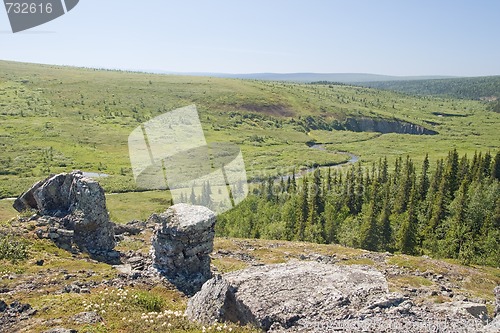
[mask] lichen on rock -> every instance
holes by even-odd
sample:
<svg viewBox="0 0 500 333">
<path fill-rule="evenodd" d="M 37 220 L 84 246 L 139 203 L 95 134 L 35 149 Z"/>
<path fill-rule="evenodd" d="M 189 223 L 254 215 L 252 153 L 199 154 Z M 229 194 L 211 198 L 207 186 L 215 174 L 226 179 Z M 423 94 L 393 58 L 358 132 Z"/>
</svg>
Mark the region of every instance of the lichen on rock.
<svg viewBox="0 0 500 333">
<path fill-rule="evenodd" d="M 52 176 L 35 184 L 18 198 L 14 202 L 14 208 L 20 212 L 29 209 L 35 209 L 40 216 L 38 225 L 42 228 L 37 231 L 38 237 L 51 239 L 61 247 L 69 250 L 75 245 L 81 250 L 94 254 L 99 253 L 105 253 L 111 251 L 115 245 L 113 225 L 109 219 L 104 191 L 98 182 L 84 176 L 80 170 Z"/>
<path fill-rule="evenodd" d="M 214 230 L 216 219 L 215 213 L 203 206 L 194 206 L 186 204 L 176 204 L 163 213 L 159 214 L 152 214 L 147 223 L 157 223 L 152 239 L 151 253 L 154 268 L 156 269 L 180 290 L 189 295 L 193 294 L 200 290 L 203 284 L 212 276 L 210 268 L 210 254 L 213 250 Z"/>
</svg>

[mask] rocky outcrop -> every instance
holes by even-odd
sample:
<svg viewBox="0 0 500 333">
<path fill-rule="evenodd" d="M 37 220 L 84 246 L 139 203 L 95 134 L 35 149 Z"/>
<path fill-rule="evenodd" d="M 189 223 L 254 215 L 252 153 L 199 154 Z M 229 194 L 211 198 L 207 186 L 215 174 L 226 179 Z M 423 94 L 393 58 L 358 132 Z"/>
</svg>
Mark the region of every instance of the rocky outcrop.
<svg viewBox="0 0 500 333">
<path fill-rule="evenodd" d="M 210 261 L 209 254 L 213 251 L 214 228 L 216 220 L 215 213 L 205 207 L 185 204 L 176 204 L 161 214 L 154 214 L 149 218 L 148 223 L 157 223 L 152 239 L 151 255 L 153 260 L 153 266 L 180 290 L 189 295 L 196 293 L 207 280 L 211 278 Z"/>
<path fill-rule="evenodd" d="M 495 317 L 492 321 L 492 322 L 485 326 L 483 330 L 480 332 L 485 333 L 496 333 L 500 332 L 500 286 L 498 286 L 494 289 L 494 293 L 496 300 L 495 311 L 494 313 Z"/>
<path fill-rule="evenodd" d="M 92 311 L 90 312 L 82 312 L 75 315 L 71 318 L 75 323 L 80 324 L 94 324 L 99 323 L 104 321 L 104 319 L 96 312 Z"/>
<path fill-rule="evenodd" d="M 81 250 L 91 253 L 101 253 L 111 251 L 115 246 L 113 225 L 109 220 L 109 216 L 106 207 L 106 201 L 103 189 L 97 182 L 89 178 L 84 177 L 81 171 L 55 175 L 35 184 L 31 189 L 21 195 L 14 203 L 14 208 L 19 211 L 34 209 L 42 216 L 37 223 L 40 228 L 37 232 L 38 236 L 44 238 L 50 238 L 60 246 L 69 250 L 74 244 Z"/>
<path fill-rule="evenodd" d="M 113 223 L 114 233 L 116 235 L 136 235 L 140 233 L 142 231 L 146 229 L 147 225 L 145 222 L 142 222 L 137 220 L 133 220 L 125 224 L 119 224 Z"/>
<path fill-rule="evenodd" d="M 188 303 L 187 314 L 189 318 L 209 323 L 216 321 L 230 321 L 253 324 L 266 330 L 278 325 L 284 328 L 289 328 L 302 318 L 313 320 L 340 318 L 371 304 L 380 301 L 381 296 L 388 294 L 387 282 L 381 273 L 372 268 L 360 266 L 337 266 L 311 262 L 296 262 L 285 264 L 254 267 L 210 280 L 203 286 L 202 291 L 194 296 Z M 214 301 L 214 295 L 219 295 L 218 299 Z M 397 302 L 402 303 L 399 296 Z"/>
<path fill-rule="evenodd" d="M 428 332 L 435 328 L 446 329 L 455 332 L 477 332 L 483 328 L 483 322 L 475 317 L 483 315 L 483 307 L 462 303 L 459 308 L 434 307 L 433 303 L 425 306 L 415 305 L 409 298 L 399 294 L 389 292 L 387 282 L 382 273 L 372 267 L 355 265 L 351 266 L 336 265 L 313 262 L 291 262 L 284 264 L 252 267 L 239 271 L 215 277 L 207 282 L 197 294 L 189 300 L 186 314 L 190 319 L 207 324 L 226 321 L 257 326 L 268 332 L 333 332 L 337 331 L 354 332 Z"/>
<path fill-rule="evenodd" d="M 23 304 L 17 301 L 12 302 L 11 304 L 7 306 L 6 302 L 0 301 L 0 332 L 7 332 L 12 331 L 11 328 L 17 323 L 21 321 L 26 320 L 35 315 L 38 312 L 32 308 L 30 304 Z"/>
<path fill-rule="evenodd" d="M 437 132 L 426 128 L 420 125 L 415 124 L 398 120 L 392 120 L 377 118 L 347 118 L 344 124 L 344 128 L 351 131 L 360 132 L 367 132 L 392 133 L 422 135 L 435 135 L 439 133 Z"/>
<path fill-rule="evenodd" d="M 499 317 L 500 315 L 500 286 L 497 286 L 494 290 L 495 300 L 496 298 L 495 316 Z"/>
</svg>

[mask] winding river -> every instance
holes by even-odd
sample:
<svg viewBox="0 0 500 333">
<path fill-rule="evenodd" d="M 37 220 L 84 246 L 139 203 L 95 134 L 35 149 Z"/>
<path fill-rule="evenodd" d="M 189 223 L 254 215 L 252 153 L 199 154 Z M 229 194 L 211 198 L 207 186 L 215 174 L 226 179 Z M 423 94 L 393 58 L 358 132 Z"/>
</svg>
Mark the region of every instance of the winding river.
<svg viewBox="0 0 500 333">
<path fill-rule="evenodd" d="M 349 152 L 341 151 L 332 152 L 331 153 L 349 156 L 349 160 L 335 164 L 308 168 L 302 169 L 295 174 L 295 178 L 300 178 L 307 174 L 312 173 L 317 169 L 339 168 L 354 164 L 360 160 L 359 156 Z M 315 144 L 310 146 L 309 148 L 323 151 L 326 153 L 330 153 L 326 148 L 325 148 L 324 144 Z M 110 176 L 106 174 L 94 173 L 90 173 L 90 172 L 85 175 L 89 177 L 97 177 L 97 178 Z M 292 177 L 292 173 L 287 175 L 282 175 L 276 177 L 275 181 L 278 182 L 282 179 L 286 181 L 288 177 Z M 250 182 L 248 183 L 255 184 L 262 182 L 263 180 L 256 179 L 248 181 Z M 12 201 L 16 198 L 3 198 L 5 199 L 0 199 L 0 201 Z M 107 195 L 113 194 L 112 192 Z"/>
</svg>

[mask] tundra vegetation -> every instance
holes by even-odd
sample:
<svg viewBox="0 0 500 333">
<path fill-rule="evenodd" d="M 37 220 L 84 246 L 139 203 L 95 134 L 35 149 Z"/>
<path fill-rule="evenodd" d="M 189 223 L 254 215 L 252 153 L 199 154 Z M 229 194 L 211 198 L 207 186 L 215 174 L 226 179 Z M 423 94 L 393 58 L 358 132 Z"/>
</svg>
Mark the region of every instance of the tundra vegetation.
<svg viewBox="0 0 500 333">
<path fill-rule="evenodd" d="M 129 133 L 142 123 L 168 111 L 196 103 L 207 142 L 231 142 L 241 147 L 251 183 L 251 195 L 235 209 L 219 217 L 212 263 L 219 272 L 229 272 L 255 264 L 279 263 L 294 259 L 332 257 L 342 265 L 361 264 L 374 266 L 382 271 L 398 270 L 387 278 L 392 291 L 422 290 L 420 301 L 449 302 L 451 294 L 442 294 L 442 280 L 446 280 L 465 297 L 486 300 L 489 311 L 493 314 L 493 288 L 500 284 L 499 257 L 499 151 L 498 128 L 500 116 L 492 99 L 471 99 L 446 96 L 415 95 L 337 84 L 306 84 L 163 75 L 16 63 L 0 61 L 0 200 L 0 284 L 3 301 L 28 303 L 39 312 L 31 319 L 22 323 L 26 331 L 41 332 L 59 325 L 85 332 L 154 332 L 161 330 L 180 332 L 220 331 L 257 332 L 254 328 L 222 324 L 206 327 L 187 321 L 183 315 L 188 298 L 172 288 L 138 282 L 133 285 L 111 285 L 119 276 L 118 270 L 83 253 L 73 254 L 35 236 L 36 221 L 30 221 L 31 211 L 18 215 L 7 198 L 14 197 L 48 175 L 78 169 L 107 175 L 98 179 L 107 192 L 107 203 L 112 221 L 123 223 L 136 219 L 145 220 L 152 212 L 164 212 L 172 201 L 168 191 L 144 191 L 137 188 L 132 174 L 127 143 Z M 347 120 L 368 118 L 417 125 L 439 133 L 434 135 L 348 131 Z M 120 252 L 149 253 L 151 230 L 146 230 L 137 236 L 126 237 L 116 248 Z M 97 312 L 103 319 L 98 323 L 78 324 L 73 316 L 84 311 Z M 77 282 L 93 288 L 91 293 L 62 292 L 65 288 Z M 334 167 L 352 158 L 339 152 L 349 152 L 359 157 L 359 163 L 350 166 Z M 222 235 L 257 238 L 278 238 L 284 240 L 243 239 L 227 238 Z M 356 248 L 395 252 L 391 254 L 375 254 Z M 441 260 L 409 255 L 428 254 L 449 259 Z M 312 169 L 304 176 L 290 176 L 303 169 Z"/>
</svg>

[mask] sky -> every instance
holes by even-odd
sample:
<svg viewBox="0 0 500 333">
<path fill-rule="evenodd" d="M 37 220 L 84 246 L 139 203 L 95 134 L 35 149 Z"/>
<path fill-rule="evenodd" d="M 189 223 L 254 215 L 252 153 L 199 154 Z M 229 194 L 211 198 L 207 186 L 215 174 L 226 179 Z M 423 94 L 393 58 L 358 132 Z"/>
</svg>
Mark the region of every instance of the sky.
<svg viewBox="0 0 500 333">
<path fill-rule="evenodd" d="M 305 72 L 328 73 L 367 73 L 404 76 L 413 75 L 436 75 L 469 76 L 500 75 L 500 18 L 500 0 L 240 0 L 80 0 L 79 4 L 64 16 L 25 32 L 12 34 L 6 12 L 0 7 L 0 59 L 26 62 L 133 70 L 159 70 L 175 72 L 242 73 L 292 73 Z"/>
</svg>

